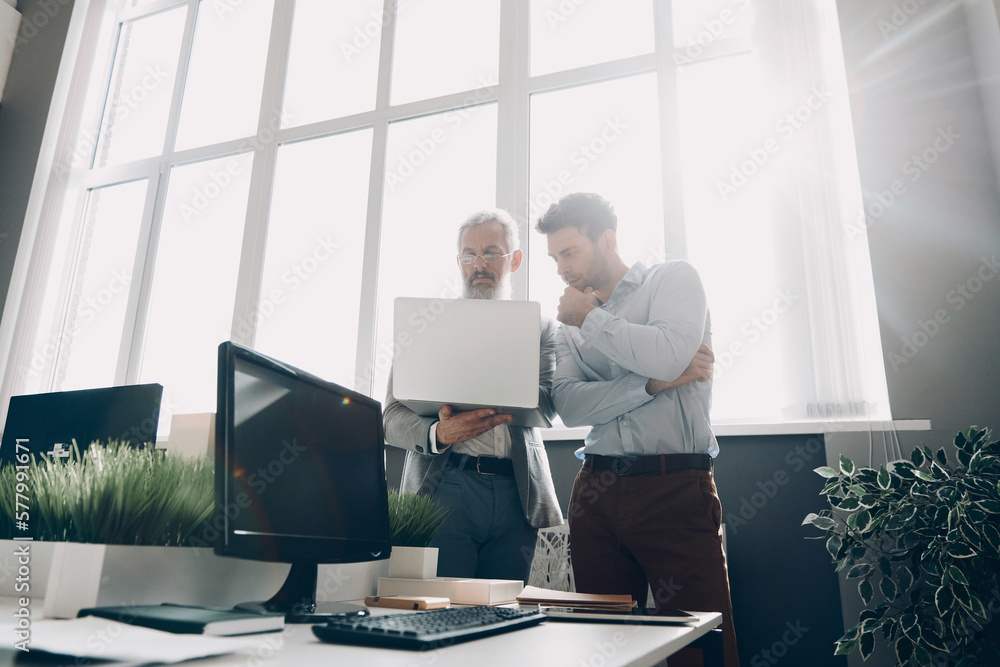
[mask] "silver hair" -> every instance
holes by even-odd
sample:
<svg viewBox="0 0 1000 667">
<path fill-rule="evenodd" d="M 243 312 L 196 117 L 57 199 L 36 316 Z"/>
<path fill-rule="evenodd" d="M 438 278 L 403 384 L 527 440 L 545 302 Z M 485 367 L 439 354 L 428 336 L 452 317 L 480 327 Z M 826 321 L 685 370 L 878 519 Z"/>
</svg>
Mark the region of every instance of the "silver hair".
<svg viewBox="0 0 1000 667">
<path fill-rule="evenodd" d="M 458 251 L 461 252 L 461 241 L 464 231 L 469 228 L 493 222 L 500 224 L 503 228 L 509 252 L 519 249 L 519 234 L 517 224 L 507 211 L 500 209 L 485 209 L 476 212 L 469 216 L 459 227 L 457 239 Z"/>
</svg>

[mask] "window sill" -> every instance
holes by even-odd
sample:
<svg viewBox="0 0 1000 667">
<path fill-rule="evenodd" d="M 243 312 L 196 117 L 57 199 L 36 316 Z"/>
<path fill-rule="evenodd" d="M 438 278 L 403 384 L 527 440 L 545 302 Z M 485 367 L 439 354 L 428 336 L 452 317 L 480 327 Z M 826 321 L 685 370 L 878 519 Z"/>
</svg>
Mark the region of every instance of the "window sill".
<svg viewBox="0 0 1000 667">
<path fill-rule="evenodd" d="M 815 434 L 819 433 L 885 431 L 927 431 L 931 429 L 930 419 L 903 419 L 905 420 L 881 421 L 860 420 L 826 421 L 808 420 L 789 422 L 735 422 L 713 423 L 712 429 L 716 436 L 798 435 Z M 557 426 L 542 431 L 543 441 L 566 441 L 583 440 L 589 431 L 589 427 L 573 427 Z"/>
</svg>

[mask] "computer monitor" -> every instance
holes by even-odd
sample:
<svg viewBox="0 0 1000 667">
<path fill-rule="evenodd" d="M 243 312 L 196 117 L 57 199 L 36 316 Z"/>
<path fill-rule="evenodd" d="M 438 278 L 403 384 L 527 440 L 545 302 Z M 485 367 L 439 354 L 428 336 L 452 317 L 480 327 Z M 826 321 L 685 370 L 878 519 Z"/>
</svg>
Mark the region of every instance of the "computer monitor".
<svg viewBox="0 0 1000 667">
<path fill-rule="evenodd" d="M 327 602 L 316 604 L 317 564 L 361 562 L 389 558 L 390 546 L 381 403 L 229 341 L 219 346 L 215 481 L 217 522 L 223 526 L 213 550 L 219 555 L 293 564 L 282 589 L 268 602 L 241 604 L 239 608 L 284 612 L 289 622 L 320 622 L 325 616 L 366 612 L 363 606 Z"/>
<path fill-rule="evenodd" d="M 10 398 L 0 451 L 0 467 L 14 462 L 16 453 L 26 451 L 34 455 L 46 454 L 52 460 L 68 460 L 73 453 L 72 444 L 75 439 L 81 456 L 95 440 L 105 444 L 113 440 L 132 446 L 137 446 L 149 442 L 155 443 L 163 389 L 162 385 L 154 383 L 15 396 Z"/>
</svg>

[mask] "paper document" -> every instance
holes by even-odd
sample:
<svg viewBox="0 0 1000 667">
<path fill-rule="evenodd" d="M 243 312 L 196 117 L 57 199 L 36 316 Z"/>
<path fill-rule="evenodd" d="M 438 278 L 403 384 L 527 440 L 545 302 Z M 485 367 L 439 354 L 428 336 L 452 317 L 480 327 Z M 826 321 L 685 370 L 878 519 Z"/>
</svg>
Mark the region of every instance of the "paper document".
<svg viewBox="0 0 1000 667">
<path fill-rule="evenodd" d="M 174 663 L 198 658 L 225 654 L 256 647 L 261 642 L 259 638 L 230 638 L 196 635 L 181 635 L 124 624 L 116 621 L 95 617 L 86 617 L 69 620 L 32 619 L 28 649 L 83 658 L 115 660 L 137 663 Z M 0 646 L 15 649 L 13 624 L 5 623 L 0 626 Z"/>
</svg>

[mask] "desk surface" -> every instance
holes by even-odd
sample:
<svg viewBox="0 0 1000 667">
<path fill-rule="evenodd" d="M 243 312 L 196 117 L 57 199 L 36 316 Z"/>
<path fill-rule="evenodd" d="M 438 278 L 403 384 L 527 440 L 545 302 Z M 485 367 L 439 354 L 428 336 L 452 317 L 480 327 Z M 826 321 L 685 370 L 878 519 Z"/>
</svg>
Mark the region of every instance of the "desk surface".
<svg viewBox="0 0 1000 667">
<path fill-rule="evenodd" d="M 508 664 L 514 667 L 574 667 L 649 666 L 657 663 L 720 624 L 721 614 L 698 612 L 699 622 L 690 626 L 646 626 L 618 624 L 547 621 L 537 626 L 425 652 L 350 646 L 325 643 L 316 638 L 309 625 L 288 625 L 282 634 L 260 635 L 258 646 L 234 654 L 183 663 L 191 667 L 245 667 L 249 664 L 261 664 L 267 667 L 302 667 L 338 665 L 364 665 L 368 667 L 466 667 L 472 664 Z M 387 610 L 372 610 L 377 613 Z"/>
</svg>

